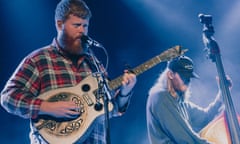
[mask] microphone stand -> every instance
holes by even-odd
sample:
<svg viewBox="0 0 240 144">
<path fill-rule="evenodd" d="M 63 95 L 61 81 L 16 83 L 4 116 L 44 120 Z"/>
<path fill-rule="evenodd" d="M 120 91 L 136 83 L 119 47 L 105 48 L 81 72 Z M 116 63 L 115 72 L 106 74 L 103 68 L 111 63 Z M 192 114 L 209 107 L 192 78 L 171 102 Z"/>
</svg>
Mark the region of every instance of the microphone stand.
<svg viewBox="0 0 240 144">
<path fill-rule="evenodd" d="M 109 106 L 109 101 L 111 100 L 111 96 L 109 92 L 111 90 L 109 90 L 107 85 L 106 76 L 105 76 L 103 71 L 101 71 L 101 64 L 94 55 L 93 51 L 92 50 L 88 48 L 89 53 L 92 58 L 93 62 L 97 70 L 96 75 L 97 80 L 98 84 L 98 87 L 96 99 L 95 110 L 99 111 L 102 110 L 102 104 L 100 102 L 100 98 L 103 98 L 104 112 L 104 117 L 105 135 L 105 139 L 107 143 L 108 144 L 110 144 L 111 143 L 110 138 L 110 126 L 109 113 L 109 109 L 108 104 Z M 101 47 L 103 48 L 102 45 Z M 89 45 L 88 46 L 89 48 Z"/>
</svg>

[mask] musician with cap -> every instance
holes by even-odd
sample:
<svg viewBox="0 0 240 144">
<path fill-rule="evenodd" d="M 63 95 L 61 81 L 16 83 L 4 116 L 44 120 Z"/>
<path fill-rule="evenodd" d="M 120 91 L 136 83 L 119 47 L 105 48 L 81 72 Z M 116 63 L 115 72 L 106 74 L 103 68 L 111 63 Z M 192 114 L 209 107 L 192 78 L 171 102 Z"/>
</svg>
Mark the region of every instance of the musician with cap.
<svg viewBox="0 0 240 144">
<path fill-rule="evenodd" d="M 198 132 L 203 128 L 218 115 L 221 113 L 222 108 L 223 104 L 220 98 L 220 89 L 214 101 L 205 108 L 199 106 L 190 101 L 189 102 L 190 90 L 190 83 L 192 78 L 200 78 L 194 71 L 194 65 L 192 59 L 186 56 L 180 56 L 168 62 L 167 68 L 160 75 L 157 81 L 150 90 L 146 108 L 147 118 L 148 137 L 151 144 L 171 144 L 175 143 L 184 144 L 206 144 L 211 143 L 199 136 Z"/>
</svg>

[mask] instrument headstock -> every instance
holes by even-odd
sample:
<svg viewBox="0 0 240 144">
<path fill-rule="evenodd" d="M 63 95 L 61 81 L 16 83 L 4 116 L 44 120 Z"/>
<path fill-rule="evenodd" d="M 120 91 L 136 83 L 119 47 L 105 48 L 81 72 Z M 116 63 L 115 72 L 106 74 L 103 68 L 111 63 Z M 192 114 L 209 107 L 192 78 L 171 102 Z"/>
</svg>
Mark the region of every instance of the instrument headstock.
<svg viewBox="0 0 240 144">
<path fill-rule="evenodd" d="M 214 63 L 216 61 L 215 58 L 215 56 L 220 54 L 220 50 L 218 45 L 216 41 L 213 36 L 214 34 L 214 28 L 212 24 L 212 16 L 210 15 L 199 14 L 199 19 L 201 24 L 202 22 L 203 26 L 203 42 L 205 46 L 205 51 L 207 51 L 207 57 L 211 59 Z"/>
</svg>

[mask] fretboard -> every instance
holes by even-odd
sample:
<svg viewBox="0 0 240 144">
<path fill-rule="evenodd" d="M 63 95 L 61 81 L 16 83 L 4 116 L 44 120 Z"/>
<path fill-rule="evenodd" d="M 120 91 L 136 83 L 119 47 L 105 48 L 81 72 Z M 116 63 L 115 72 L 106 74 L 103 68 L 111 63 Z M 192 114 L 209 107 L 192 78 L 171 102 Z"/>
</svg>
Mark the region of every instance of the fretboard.
<svg viewBox="0 0 240 144">
<path fill-rule="evenodd" d="M 153 67 L 162 62 L 167 61 L 171 59 L 181 55 L 185 53 L 188 50 L 181 50 L 181 47 L 179 46 L 175 46 L 154 57 L 142 64 L 138 66 L 133 69 L 130 70 L 137 76 L 148 70 Z M 122 79 L 123 75 L 121 75 L 108 83 L 109 88 L 112 90 L 116 89 L 122 85 Z"/>
</svg>

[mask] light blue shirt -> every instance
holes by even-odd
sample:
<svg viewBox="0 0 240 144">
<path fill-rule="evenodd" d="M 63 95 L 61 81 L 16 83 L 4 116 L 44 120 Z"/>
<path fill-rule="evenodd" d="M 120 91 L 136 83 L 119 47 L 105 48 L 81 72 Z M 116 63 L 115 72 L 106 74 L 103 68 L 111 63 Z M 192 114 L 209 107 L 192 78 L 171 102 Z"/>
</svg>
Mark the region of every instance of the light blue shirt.
<svg viewBox="0 0 240 144">
<path fill-rule="evenodd" d="M 147 123 L 148 133 L 149 139 L 151 144 L 209 144 L 208 140 L 205 140 L 199 136 L 198 132 L 203 128 L 212 120 L 213 120 L 216 115 L 220 113 L 219 109 L 221 108 L 222 104 L 219 98 L 213 102 L 206 108 L 202 108 L 195 104 L 189 101 L 183 101 L 178 98 L 173 98 L 168 91 L 162 91 L 157 93 L 153 94 L 148 97 L 146 112 L 147 112 Z"/>
</svg>

